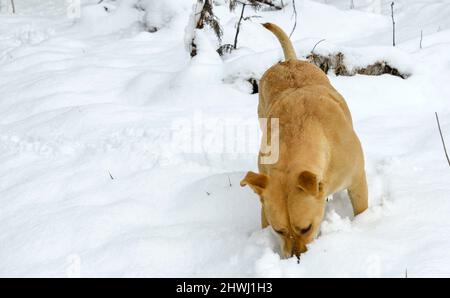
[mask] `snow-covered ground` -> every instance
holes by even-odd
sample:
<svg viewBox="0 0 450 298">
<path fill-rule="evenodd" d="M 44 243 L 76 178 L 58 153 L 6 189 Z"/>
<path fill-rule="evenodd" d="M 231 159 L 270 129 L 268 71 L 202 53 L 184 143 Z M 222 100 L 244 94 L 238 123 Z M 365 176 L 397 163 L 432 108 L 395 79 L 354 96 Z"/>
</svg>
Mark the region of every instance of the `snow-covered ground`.
<svg viewBox="0 0 450 298">
<path fill-rule="evenodd" d="M 258 23 L 273 21 L 290 33 L 294 20 L 290 0 L 282 11 L 258 11 L 260 17 L 243 23 L 236 52 L 221 58 L 216 54 L 217 42 L 209 28 L 197 33 L 198 55 L 192 60 L 185 46 L 185 30 L 194 1 L 148 1 L 148 14 L 135 8 L 136 0 L 82 1 L 80 18 L 76 6 L 68 9 L 62 0 L 16 0 L 16 15 L 12 15 L 4 4 L 0 17 L 0 276 L 46 276 L 255 277 L 374 276 L 404 277 L 431 276 L 450 276 L 450 169 L 446 162 L 434 114 L 438 111 L 444 136 L 450 142 L 450 2 L 435 0 L 396 0 L 397 48 L 391 47 L 390 1 L 354 0 L 355 8 L 350 10 L 347 0 L 308 1 L 297 0 L 298 23 L 292 39 L 299 54 L 305 56 L 320 39 L 327 39 L 316 47 L 316 52 L 343 51 L 350 65 L 360 65 L 384 59 L 412 76 L 405 80 L 391 75 L 376 76 L 330 77 L 333 84 L 346 98 L 365 151 L 369 186 L 370 209 L 353 219 L 346 193 L 336 194 L 328 205 L 320 236 L 311 244 L 298 265 L 296 258 L 280 260 L 276 238 L 270 229 L 261 230 L 259 226 L 259 200 L 249 189 L 238 185 L 247 170 L 255 170 L 258 145 L 257 94 L 250 94 L 251 85 L 245 79 L 259 76 L 282 57 L 278 41 Z M 223 43 L 232 43 L 240 7 L 230 14 L 223 0 L 217 0 L 215 10 L 224 28 Z M 164 25 L 158 32 L 147 32 L 141 20 Z M 422 50 L 419 46 L 421 29 L 423 33 Z M 246 15 L 255 15 L 251 9 L 246 9 Z"/>
</svg>

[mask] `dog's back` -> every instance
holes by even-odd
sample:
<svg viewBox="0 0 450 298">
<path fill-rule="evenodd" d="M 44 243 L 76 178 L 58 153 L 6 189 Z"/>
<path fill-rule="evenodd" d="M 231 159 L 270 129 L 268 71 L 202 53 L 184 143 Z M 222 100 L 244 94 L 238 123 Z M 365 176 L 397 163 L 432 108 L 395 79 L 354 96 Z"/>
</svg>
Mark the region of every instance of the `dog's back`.
<svg viewBox="0 0 450 298">
<path fill-rule="evenodd" d="M 265 109 L 274 102 L 287 94 L 291 90 L 298 90 L 310 86 L 321 86 L 325 88 L 330 88 L 330 92 L 337 92 L 330 84 L 328 77 L 323 72 L 321 69 L 307 62 L 296 60 L 290 60 L 281 62 L 273 66 L 266 71 L 260 81 L 260 93 L 259 91 L 260 102 L 259 117 L 265 117 Z"/>
<path fill-rule="evenodd" d="M 301 90 L 312 92 L 311 96 L 320 95 L 328 95 L 340 108 L 352 126 L 351 114 L 343 97 L 332 86 L 326 74 L 319 68 L 309 62 L 298 60 L 296 56 L 295 51 L 287 35 L 277 25 L 270 23 L 266 23 L 262 25 L 272 32 L 278 39 L 282 47 L 286 61 L 275 64 L 266 71 L 260 80 L 259 93 L 258 117 L 263 118 L 268 117 L 267 110 L 275 101 L 285 97 L 291 92 Z"/>
</svg>

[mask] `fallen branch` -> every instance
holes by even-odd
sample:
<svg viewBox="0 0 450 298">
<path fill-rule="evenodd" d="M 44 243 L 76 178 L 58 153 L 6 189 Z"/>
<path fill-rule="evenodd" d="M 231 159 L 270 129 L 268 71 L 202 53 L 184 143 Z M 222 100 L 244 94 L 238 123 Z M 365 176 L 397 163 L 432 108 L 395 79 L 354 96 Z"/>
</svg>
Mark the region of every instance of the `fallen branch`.
<svg viewBox="0 0 450 298">
<path fill-rule="evenodd" d="M 448 155 L 445 142 L 443 136 L 440 124 L 439 118 L 437 112 L 435 112 L 436 119 L 440 135 L 444 150 L 447 161 L 449 166 L 450 166 L 450 159 Z"/>
<path fill-rule="evenodd" d="M 335 54 L 323 55 L 314 53 L 314 47 L 312 53 L 306 57 L 310 63 L 311 63 L 322 69 L 327 74 L 331 69 L 336 76 L 352 76 L 357 74 L 368 75 L 377 75 L 388 74 L 400 77 L 403 79 L 409 78 L 410 74 L 401 72 L 396 68 L 391 66 L 388 62 L 380 60 L 373 63 L 369 65 L 356 67 L 349 69 L 345 63 L 344 54 L 340 52 Z"/>
<path fill-rule="evenodd" d="M 254 2 L 263 4 L 267 5 L 276 10 L 281 10 L 283 7 L 283 2 L 281 7 L 272 3 L 271 0 L 253 0 L 255 1 L 251 1 L 249 2 Z"/>
</svg>

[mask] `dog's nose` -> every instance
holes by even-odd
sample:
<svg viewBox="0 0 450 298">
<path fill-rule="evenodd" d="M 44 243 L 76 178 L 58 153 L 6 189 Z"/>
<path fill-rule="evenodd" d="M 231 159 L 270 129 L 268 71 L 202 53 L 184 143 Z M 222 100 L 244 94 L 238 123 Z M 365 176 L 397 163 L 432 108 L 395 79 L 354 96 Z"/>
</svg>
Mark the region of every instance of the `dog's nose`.
<svg viewBox="0 0 450 298">
<path fill-rule="evenodd" d="M 306 246 L 305 249 L 299 250 L 294 250 L 293 254 L 291 255 L 294 255 L 298 258 L 300 258 L 300 255 L 305 252 L 307 251 Z"/>
<path fill-rule="evenodd" d="M 297 264 L 300 264 L 300 260 L 301 252 L 299 251 L 293 250 L 291 254 L 291 258 L 292 256 L 293 258 L 294 254 L 297 259 Z"/>
<path fill-rule="evenodd" d="M 296 245 L 293 249 L 292 252 L 292 256 L 294 255 L 299 259 L 301 254 L 307 251 L 307 249 L 306 245 L 302 245 L 304 244 L 300 245 Z"/>
</svg>

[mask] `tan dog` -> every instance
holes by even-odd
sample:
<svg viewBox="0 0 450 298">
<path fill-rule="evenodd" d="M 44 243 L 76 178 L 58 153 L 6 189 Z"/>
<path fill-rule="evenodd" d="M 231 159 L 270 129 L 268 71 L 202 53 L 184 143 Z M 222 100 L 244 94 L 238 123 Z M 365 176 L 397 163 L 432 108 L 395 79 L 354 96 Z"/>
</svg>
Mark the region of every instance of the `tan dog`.
<svg viewBox="0 0 450 298">
<path fill-rule="evenodd" d="M 260 174 L 249 172 L 241 182 L 241 186 L 248 185 L 259 195 L 262 203 L 261 220 L 263 229 L 269 225 L 278 233 L 283 241 L 282 246 L 284 257 L 297 256 L 306 251 L 306 245 L 312 241 L 317 234 L 324 214 L 326 196 L 347 188 L 355 216 L 368 208 L 368 196 L 363 153 L 360 142 L 353 128 L 351 114 L 344 99 L 332 86 L 325 73 L 317 67 L 307 62 L 297 60 L 293 47 L 286 34 L 277 26 L 268 22 L 264 26 L 278 38 L 282 46 L 286 61 L 276 64 L 266 71 L 260 81 L 260 87 L 258 113 L 259 118 L 279 119 L 279 129 L 275 133 L 279 134 L 279 158 L 274 164 L 265 164 L 261 162 L 263 155 L 260 151 L 258 164 Z"/>
</svg>

